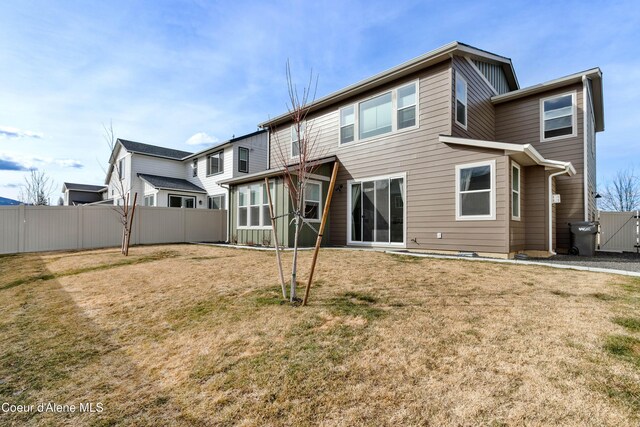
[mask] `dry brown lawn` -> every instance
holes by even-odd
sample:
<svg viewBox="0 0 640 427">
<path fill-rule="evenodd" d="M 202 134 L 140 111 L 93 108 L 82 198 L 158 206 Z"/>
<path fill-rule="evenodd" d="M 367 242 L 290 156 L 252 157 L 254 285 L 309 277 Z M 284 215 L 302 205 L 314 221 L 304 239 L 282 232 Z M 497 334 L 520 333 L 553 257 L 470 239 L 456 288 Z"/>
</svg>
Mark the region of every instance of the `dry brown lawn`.
<svg viewBox="0 0 640 427">
<path fill-rule="evenodd" d="M 404 257 L 375 252 L 323 249 L 309 308 L 281 304 L 274 253 L 239 249 L 189 245 L 134 247 L 128 259 L 115 250 L 0 256 L 0 403 L 31 405 L 49 401 L 60 404 L 101 403 L 105 409 L 99 413 L 0 413 L 0 425 L 342 425 L 523 425 L 638 426 L 640 416 L 640 281 L 626 277 L 528 266 Z M 302 278 L 310 261 L 310 252 L 301 253 Z"/>
</svg>

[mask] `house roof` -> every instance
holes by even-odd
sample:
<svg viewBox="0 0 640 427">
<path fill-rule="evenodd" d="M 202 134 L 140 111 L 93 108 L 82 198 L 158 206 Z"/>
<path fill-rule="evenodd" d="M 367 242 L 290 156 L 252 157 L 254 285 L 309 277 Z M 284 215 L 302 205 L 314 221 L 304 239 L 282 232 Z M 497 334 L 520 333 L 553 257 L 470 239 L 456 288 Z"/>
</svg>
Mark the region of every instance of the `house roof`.
<svg viewBox="0 0 640 427">
<path fill-rule="evenodd" d="M 594 68 L 535 85 L 491 97 L 492 104 L 499 104 L 554 89 L 582 82 L 585 79 L 590 79 L 593 87 L 593 100 L 595 120 L 595 131 L 604 131 L 603 91 L 602 84 L 602 73 L 599 67 Z"/>
<path fill-rule="evenodd" d="M 169 177 L 139 173 L 137 176 L 148 183 L 155 188 L 161 190 L 172 190 L 188 192 L 202 193 L 206 193 L 206 190 L 190 182 L 185 179 Z"/>
<path fill-rule="evenodd" d="M 443 143 L 454 144 L 466 146 L 493 149 L 503 151 L 505 155 L 508 155 L 518 162 L 521 166 L 528 166 L 537 165 L 552 169 L 557 169 L 564 170 L 571 176 L 575 175 L 576 171 L 571 162 L 553 160 L 544 158 L 531 144 L 519 144 L 471 139 L 439 135 L 439 141 Z"/>
<path fill-rule="evenodd" d="M 515 90 L 520 87 L 510 58 L 494 54 L 460 42 L 455 41 L 394 67 L 311 102 L 308 106 L 311 112 L 341 101 L 410 74 L 448 59 L 455 53 L 493 63 L 501 66 L 505 74 L 511 90 Z M 289 121 L 289 114 L 285 113 L 260 124 L 259 127 L 265 128 Z"/>
<path fill-rule="evenodd" d="M 266 128 L 252 133 L 233 138 L 227 141 L 222 142 L 197 152 L 189 155 L 181 160 L 186 160 L 204 155 L 221 149 L 233 144 L 233 143 L 258 135 L 267 132 Z"/>
<path fill-rule="evenodd" d="M 153 156 L 177 160 L 181 160 L 186 157 L 194 153 L 159 146 L 121 139 L 116 140 L 121 143 L 127 151 L 134 153 L 143 154 Z"/>
<path fill-rule="evenodd" d="M 64 182 L 62 190 L 64 193 L 65 189 L 72 191 L 94 192 L 98 193 L 107 190 L 107 186 L 101 185 L 92 185 L 73 183 Z"/>
<path fill-rule="evenodd" d="M 219 181 L 217 183 L 222 185 L 227 184 L 235 185 L 258 180 L 262 178 L 282 175 L 285 169 L 284 166 L 280 168 L 274 168 L 250 174 L 244 175 L 243 176 Z M 314 166 L 318 166 L 322 164 L 334 162 L 338 159 L 336 156 L 330 156 L 322 158 L 312 161 Z M 293 166 L 297 163 L 294 163 L 287 166 Z"/>
</svg>

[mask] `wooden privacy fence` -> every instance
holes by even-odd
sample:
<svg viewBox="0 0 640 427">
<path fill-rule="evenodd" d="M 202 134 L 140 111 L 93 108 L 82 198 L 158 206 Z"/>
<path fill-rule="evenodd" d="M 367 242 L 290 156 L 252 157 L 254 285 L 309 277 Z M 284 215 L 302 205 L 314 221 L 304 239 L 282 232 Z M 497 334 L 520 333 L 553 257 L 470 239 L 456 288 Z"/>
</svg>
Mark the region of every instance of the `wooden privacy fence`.
<svg viewBox="0 0 640 427">
<path fill-rule="evenodd" d="M 70 250 L 120 246 L 122 237 L 122 226 L 120 222 L 120 213 L 112 206 L 21 206 L 0 206 L 0 254 L 57 250 Z M 218 242 L 227 240 L 226 210 L 147 207 L 137 206 L 131 238 L 131 244 L 145 244 L 195 242 Z"/>
<path fill-rule="evenodd" d="M 640 246 L 640 211 L 631 211 L 629 212 L 599 212 L 600 231 L 599 240 L 599 250 L 606 251 L 624 251 L 635 252 L 639 250 Z"/>
</svg>

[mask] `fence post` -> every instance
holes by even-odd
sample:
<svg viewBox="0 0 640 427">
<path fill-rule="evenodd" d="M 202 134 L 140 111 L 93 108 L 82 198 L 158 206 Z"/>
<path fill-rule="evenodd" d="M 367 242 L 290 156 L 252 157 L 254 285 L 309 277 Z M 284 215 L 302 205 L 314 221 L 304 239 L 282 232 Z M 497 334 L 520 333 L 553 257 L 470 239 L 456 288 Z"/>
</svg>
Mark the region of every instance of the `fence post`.
<svg viewBox="0 0 640 427">
<path fill-rule="evenodd" d="M 19 204 L 18 227 L 18 252 L 25 252 L 25 243 L 26 235 L 25 237 L 26 227 L 26 213 L 25 209 L 26 209 L 24 204 Z"/>
<path fill-rule="evenodd" d="M 187 216 L 186 212 L 187 208 L 181 208 L 182 215 L 183 221 L 183 237 L 182 241 L 185 242 L 187 241 Z"/>
<path fill-rule="evenodd" d="M 77 244 L 77 248 L 80 249 L 84 249 L 83 235 L 84 225 L 84 206 L 80 205 L 77 207 L 78 211 L 78 225 Z"/>
</svg>

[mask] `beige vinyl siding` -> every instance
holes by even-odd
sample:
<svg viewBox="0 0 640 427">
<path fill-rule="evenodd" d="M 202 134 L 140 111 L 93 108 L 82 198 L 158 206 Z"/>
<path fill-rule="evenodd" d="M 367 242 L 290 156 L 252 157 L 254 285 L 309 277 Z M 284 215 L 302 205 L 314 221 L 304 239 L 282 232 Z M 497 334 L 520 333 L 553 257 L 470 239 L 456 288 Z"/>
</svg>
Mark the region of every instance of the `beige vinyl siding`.
<svg viewBox="0 0 640 427">
<path fill-rule="evenodd" d="M 532 144 L 545 158 L 571 162 L 577 171 L 575 177 L 562 176 L 556 177 L 557 192 L 561 195 L 562 201 L 556 208 L 557 212 L 557 228 L 558 248 L 568 249 L 570 242 L 568 222 L 583 221 L 584 217 L 583 156 L 583 128 L 582 99 L 583 95 L 582 84 L 576 84 L 562 88 L 499 104 L 495 106 L 496 140 L 503 142 L 526 144 Z M 573 137 L 541 142 L 540 127 L 541 123 L 540 110 L 540 98 L 576 91 L 577 135 Z"/>
<path fill-rule="evenodd" d="M 309 119 L 317 133 L 320 156 L 336 155 L 340 163 L 337 185 L 338 190 L 334 194 L 330 213 L 331 231 L 329 235 L 331 245 L 343 245 L 347 244 L 347 222 L 350 218 L 347 204 L 348 180 L 406 173 L 406 191 L 405 204 L 407 222 L 406 247 L 416 249 L 459 250 L 502 253 L 508 252 L 508 198 L 510 189 L 507 185 L 508 158 L 491 150 L 463 148 L 440 143 L 437 136 L 451 134 L 452 77 L 451 62 L 447 61 L 396 82 L 311 115 Z M 419 104 L 418 129 L 384 135 L 366 142 L 339 146 L 339 109 L 343 107 L 414 80 L 419 78 Z M 496 159 L 497 188 L 496 193 L 497 206 L 496 220 L 478 221 L 455 221 L 455 165 Z M 279 145 L 288 156 L 290 141 L 290 126 L 282 125 L 272 133 L 272 168 L 278 164 L 277 154 Z M 469 122 L 477 117 L 475 103 L 469 102 Z M 475 79 L 469 79 L 469 93 L 474 92 Z M 438 232 L 444 233 L 442 239 L 435 238 Z"/>
<path fill-rule="evenodd" d="M 595 196 L 597 191 L 596 170 L 596 144 L 595 121 L 591 85 L 590 79 L 587 85 L 588 94 L 585 94 L 586 106 L 585 118 L 586 120 L 587 170 L 587 188 L 588 206 L 587 219 L 591 221 L 595 220 L 597 215 L 597 208 Z"/>
<path fill-rule="evenodd" d="M 527 195 L 525 185 L 526 180 L 527 168 L 520 165 L 520 220 L 515 220 L 511 219 L 513 206 L 512 199 L 512 187 L 513 173 L 512 162 L 509 162 L 509 180 L 508 184 L 509 188 L 509 210 L 508 214 L 510 221 L 509 231 L 510 241 L 510 252 L 521 251 L 527 249 L 526 240 L 526 223 L 528 218 L 527 203 L 526 197 Z"/>
<path fill-rule="evenodd" d="M 495 116 L 494 107 L 490 99 L 494 93 L 477 71 L 465 58 L 455 56 L 453 59 L 453 79 L 458 72 L 466 80 L 468 88 L 467 93 L 468 112 L 467 115 L 467 130 L 455 123 L 455 108 L 451 109 L 453 127 L 452 132 L 453 136 L 476 139 L 495 141 Z M 455 105 L 455 84 L 452 88 L 452 105 Z"/>
<path fill-rule="evenodd" d="M 547 174 L 542 166 L 532 166 L 523 169 L 524 173 L 524 192 L 525 196 L 523 202 L 526 207 L 525 209 L 526 221 L 522 221 L 521 226 L 524 226 L 526 250 L 547 250 L 547 243 L 548 207 Z"/>
</svg>

